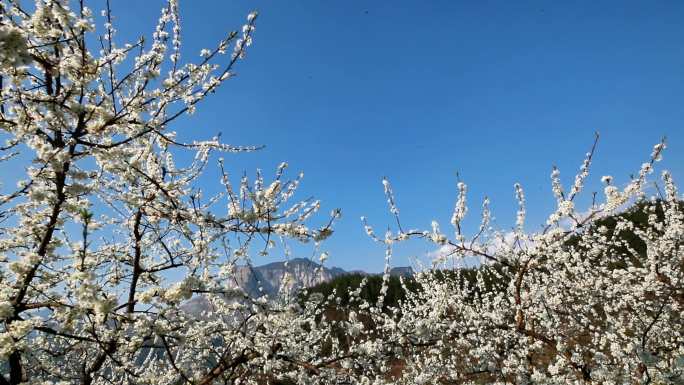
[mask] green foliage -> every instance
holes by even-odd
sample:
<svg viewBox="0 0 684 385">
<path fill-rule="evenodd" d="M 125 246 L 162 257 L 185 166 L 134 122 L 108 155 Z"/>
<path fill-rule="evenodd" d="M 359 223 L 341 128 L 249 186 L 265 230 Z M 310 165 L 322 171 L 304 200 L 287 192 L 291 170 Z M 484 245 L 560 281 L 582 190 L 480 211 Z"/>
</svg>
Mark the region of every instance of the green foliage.
<svg viewBox="0 0 684 385">
<path fill-rule="evenodd" d="M 650 230 L 658 234 L 663 231 L 649 227 L 649 216 L 654 215 L 660 223 L 664 220 L 663 200 L 639 202 L 620 213 L 593 221 L 584 233 L 595 234 L 600 233 L 609 239 L 618 239 L 622 245 L 609 249 L 608 260 L 596 262 L 603 263 L 613 269 L 622 269 L 630 266 L 643 267 L 643 262 L 647 256 L 647 244 L 635 233 L 635 229 L 643 231 Z M 583 238 L 578 234 L 569 238 L 565 245 L 578 250 L 589 258 L 586 247 L 579 242 Z M 617 224 L 623 221 L 630 222 L 634 229 L 618 228 Z M 680 209 L 684 209 L 684 201 L 679 201 Z"/>
<path fill-rule="evenodd" d="M 316 285 L 299 294 L 301 304 L 314 293 L 318 293 L 328 298 L 335 292 L 335 305 L 341 307 L 354 307 L 359 304 L 350 302 L 350 291 L 358 289 L 365 278 L 366 282 L 359 293 L 360 298 L 372 304 L 377 303 L 382 285 L 382 275 L 366 275 L 355 273 L 339 276 L 330 281 Z M 449 280 L 457 282 L 461 285 L 471 285 L 475 298 L 480 291 L 505 290 L 508 280 L 507 275 L 501 265 L 496 264 L 457 270 L 438 270 L 430 272 L 439 281 Z M 398 306 L 406 297 L 406 289 L 413 293 L 423 290 L 413 277 L 405 276 L 401 278 L 405 282 L 403 287 L 399 276 L 389 276 L 388 289 L 383 302 L 383 310 Z M 483 285 L 478 287 L 476 285 L 478 273 L 481 277 Z"/>
<path fill-rule="evenodd" d="M 363 280 L 366 279 L 366 283 L 363 287 L 360 293 L 360 298 L 373 304 L 377 302 L 380 295 L 380 290 L 382 286 L 382 275 L 367 275 L 354 273 L 340 276 L 333 279 L 310 288 L 305 292 L 300 293 L 300 301 L 303 301 L 314 293 L 319 293 L 327 298 L 335 291 L 338 305 L 344 307 L 351 305 L 349 291 L 359 288 Z M 405 299 L 405 292 L 403 288 L 399 277 L 391 275 L 388 284 L 388 290 L 385 296 L 384 303 L 384 309 L 397 306 L 399 302 Z M 403 277 L 404 283 L 409 290 L 413 291 L 418 290 L 418 285 L 412 277 Z"/>
</svg>

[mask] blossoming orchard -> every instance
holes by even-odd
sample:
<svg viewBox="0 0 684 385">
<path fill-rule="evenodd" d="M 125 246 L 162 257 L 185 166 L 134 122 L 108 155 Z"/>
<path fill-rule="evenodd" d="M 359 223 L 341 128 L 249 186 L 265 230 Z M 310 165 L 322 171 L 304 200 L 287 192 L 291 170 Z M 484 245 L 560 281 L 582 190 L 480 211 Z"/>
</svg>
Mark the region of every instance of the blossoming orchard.
<svg viewBox="0 0 684 385">
<path fill-rule="evenodd" d="M 451 224 L 422 230 L 405 227 L 389 180 L 381 181 L 395 226 L 383 234 L 373 231 L 374 217 L 360 222 L 386 262 L 379 296 L 372 300 L 360 296 L 363 285 L 349 289 L 350 302 L 341 304 L 336 295 L 249 296 L 234 284 L 236 267 L 258 262 L 262 255 L 279 252 L 282 242 L 309 244 L 323 264 L 328 257 L 319 247 L 331 235 L 340 210 L 322 214 L 319 202 L 294 197 L 302 176 L 288 177 L 286 162 L 278 167 L 271 181 L 259 174 L 234 180 L 236 171 L 218 161 L 220 192 L 209 196 L 198 181 L 217 152 L 250 152 L 260 148 L 232 146 L 210 136 L 186 142 L 175 131 L 179 117 L 193 114 L 195 107 L 230 80 L 235 67 L 244 64 L 256 30 L 257 13 L 246 14 L 244 25 L 193 58 L 181 57 L 181 26 L 177 0 L 170 0 L 162 10 L 151 39 L 120 43 L 109 1 L 38 0 L 33 5 L 1 0 L 0 15 L 0 183 L 0 384 L 490 384 L 684 384 L 684 206 L 671 173 L 655 169 L 666 149 L 665 141 L 656 144 L 626 186 L 615 185 L 611 176 L 603 177 L 604 190 L 586 206 L 578 207 L 597 146 L 592 144 L 571 186 L 563 187 L 559 169 L 553 168 L 549 184 L 557 204 L 542 229 L 531 233 L 525 226 L 527 211 L 524 187 L 516 183 L 510 194 L 518 209 L 513 231 L 492 228 L 488 198 L 478 210 L 468 209 L 467 184 L 458 182 Z M 404 298 L 397 304 L 385 304 L 394 250 L 415 237 L 444 251 L 430 267 L 402 280 Z M 185 311 L 182 304 L 199 296 L 211 305 L 200 314 Z M 453 269 L 451 261 L 476 257 L 481 261 L 475 269 Z M 481 216 L 481 224 L 471 233 L 461 224 L 467 216 Z"/>
</svg>

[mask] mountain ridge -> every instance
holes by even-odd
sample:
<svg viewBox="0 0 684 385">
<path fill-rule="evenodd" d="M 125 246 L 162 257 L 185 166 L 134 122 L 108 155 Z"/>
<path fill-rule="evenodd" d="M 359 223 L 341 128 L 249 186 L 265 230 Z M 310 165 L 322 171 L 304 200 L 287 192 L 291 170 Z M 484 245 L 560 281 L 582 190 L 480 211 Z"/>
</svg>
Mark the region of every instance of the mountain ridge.
<svg viewBox="0 0 684 385">
<path fill-rule="evenodd" d="M 285 261 L 277 261 L 258 266 L 244 265 L 236 266 L 232 283 L 233 289 L 241 289 L 248 296 L 252 298 L 258 298 L 265 295 L 272 299 L 282 294 L 295 295 L 302 289 L 318 285 L 344 275 L 358 274 L 371 276 L 383 273 L 370 273 L 360 270 L 347 271 L 338 267 L 327 267 L 309 259 L 303 258 L 295 258 Z M 200 314 L 211 307 L 207 298 L 201 295 L 192 298 L 181 305 L 184 310 L 192 314 Z M 413 276 L 414 270 L 409 266 L 390 268 L 390 276 Z"/>
<path fill-rule="evenodd" d="M 272 298 L 283 292 L 292 295 L 304 288 L 311 287 L 343 275 L 352 274 L 375 275 L 359 270 L 347 271 L 336 266 L 328 267 L 306 258 L 296 258 L 285 261 L 277 261 L 258 266 L 242 265 L 236 267 L 235 282 L 235 288 L 242 288 L 248 296 L 256 298 L 266 294 Z M 395 267 L 390 270 L 390 275 L 412 276 L 414 272 L 410 266 Z"/>
</svg>

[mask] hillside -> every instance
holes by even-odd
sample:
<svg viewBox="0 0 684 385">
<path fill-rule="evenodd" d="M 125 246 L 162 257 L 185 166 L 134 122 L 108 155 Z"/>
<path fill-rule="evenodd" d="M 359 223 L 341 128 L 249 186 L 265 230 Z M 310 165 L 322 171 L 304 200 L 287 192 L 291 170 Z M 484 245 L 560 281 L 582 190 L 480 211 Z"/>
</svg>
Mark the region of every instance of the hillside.
<svg viewBox="0 0 684 385">
<path fill-rule="evenodd" d="M 250 266 L 244 265 L 236 267 L 234 286 L 243 290 L 249 297 L 256 298 L 266 295 L 270 298 L 274 298 L 281 294 L 295 295 L 303 288 L 319 287 L 341 279 L 346 282 L 345 276 L 355 282 L 366 276 L 379 278 L 378 274 L 369 273 L 359 270 L 347 271 L 338 267 L 328 267 L 304 258 L 296 258 L 288 261 L 280 261 L 258 266 Z M 195 296 L 181 306 L 187 311 L 197 315 L 208 307 L 208 302 L 203 296 Z M 406 276 L 412 276 L 414 272 L 410 266 L 392 268 L 390 272 L 391 277 Z M 285 277 L 289 277 L 286 284 Z"/>
</svg>

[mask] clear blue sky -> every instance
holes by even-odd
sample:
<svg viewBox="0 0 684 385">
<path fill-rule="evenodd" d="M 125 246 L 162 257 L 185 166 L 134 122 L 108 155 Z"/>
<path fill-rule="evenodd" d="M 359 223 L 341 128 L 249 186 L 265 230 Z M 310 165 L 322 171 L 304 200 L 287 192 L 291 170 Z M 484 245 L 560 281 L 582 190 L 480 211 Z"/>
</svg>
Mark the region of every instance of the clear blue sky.
<svg viewBox="0 0 684 385">
<path fill-rule="evenodd" d="M 196 57 L 201 48 L 212 46 L 227 30 L 239 28 L 252 8 L 260 12 L 254 43 L 235 77 L 176 128 L 192 137 L 209 137 L 219 132 L 233 145 L 265 144 L 267 148 L 257 153 L 225 156 L 230 170 L 237 174 L 257 168 L 272 170 L 282 161 L 289 161 L 292 171 L 303 170 L 306 174 L 300 197 L 315 196 L 323 201 L 324 213 L 337 206 L 345 213 L 326 249 L 331 252 L 330 264 L 349 269 L 381 270 L 384 251 L 366 237 L 358 217 L 364 214 L 379 231 L 391 224 L 380 184 L 382 175 L 391 178 L 406 227 L 428 228 L 432 219 L 438 220 L 446 230 L 453 206 L 457 170 L 469 187 L 471 225 L 476 222 L 481 198 L 490 196 L 497 226 L 509 228 L 516 217 L 512 183 L 522 182 L 529 204 L 528 230 L 541 224 L 554 203 L 548 178 L 553 164 L 559 165 L 565 183 L 569 185 L 597 129 L 601 135 L 589 188 L 601 191 L 599 178 L 608 173 L 624 184 L 648 157 L 654 144 L 665 134 L 670 144 L 662 164 L 681 182 L 684 178 L 684 3 L 676 1 L 629 2 L 625 1 L 530 2 L 490 1 L 341 1 L 181 0 L 185 53 Z M 163 1 L 113 0 L 121 37 L 150 33 Z M 426 243 L 415 243 L 398 250 L 395 265 L 407 265 L 407 255 L 422 255 L 431 249 Z M 213 173 L 206 176 L 207 187 L 219 184 Z"/>
</svg>

